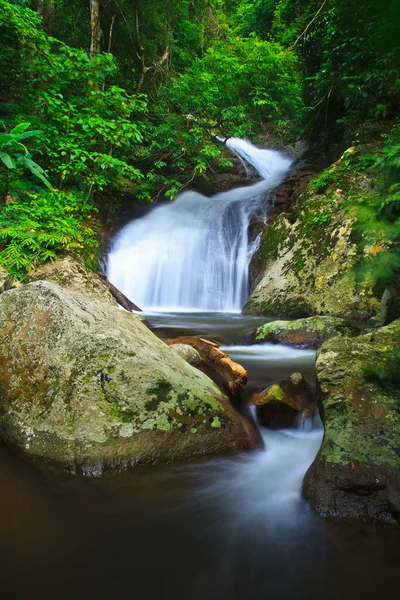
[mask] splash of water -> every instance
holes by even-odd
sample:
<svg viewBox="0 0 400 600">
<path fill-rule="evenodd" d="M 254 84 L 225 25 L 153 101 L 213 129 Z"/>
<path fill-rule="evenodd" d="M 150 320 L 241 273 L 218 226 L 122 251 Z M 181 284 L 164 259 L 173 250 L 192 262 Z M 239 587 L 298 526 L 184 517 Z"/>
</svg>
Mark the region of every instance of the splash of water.
<svg viewBox="0 0 400 600">
<path fill-rule="evenodd" d="M 125 226 L 115 240 L 107 261 L 107 275 L 110 281 L 135 303 L 145 310 L 156 311 L 208 311 L 239 312 L 247 298 L 249 282 L 248 277 L 249 262 L 257 244 L 249 240 L 248 230 L 251 218 L 267 200 L 270 190 L 280 183 L 292 162 L 277 151 L 258 149 L 249 142 L 236 138 L 231 138 L 226 141 L 227 146 L 255 168 L 263 180 L 250 187 L 243 187 L 208 198 L 196 192 L 184 192 L 172 203 L 155 208 L 146 216 Z"/>
</svg>

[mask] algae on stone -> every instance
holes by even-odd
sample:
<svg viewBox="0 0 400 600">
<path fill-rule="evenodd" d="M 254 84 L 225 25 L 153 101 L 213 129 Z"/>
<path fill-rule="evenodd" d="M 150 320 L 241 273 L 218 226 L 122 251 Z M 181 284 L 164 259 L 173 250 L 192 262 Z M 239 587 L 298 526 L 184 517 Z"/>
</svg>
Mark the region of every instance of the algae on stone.
<svg viewBox="0 0 400 600">
<path fill-rule="evenodd" d="M 304 491 L 316 510 L 322 515 L 369 520 L 377 518 L 389 521 L 399 519 L 400 513 L 400 391 L 396 385 L 383 386 L 379 381 L 368 376 L 368 368 L 372 365 L 379 365 L 398 345 L 397 333 L 400 326 L 400 320 L 388 326 L 355 338 L 334 337 L 323 344 L 317 354 L 316 368 L 319 391 L 320 408 L 325 428 L 324 438 L 320 452 L 306 475 Z"/>
<path fill-rule="evenodd" d="M 279 320 L 267 323 L 259 327 L 256 331 L 254 336 L 257 343 L 266 342 L 280 343 L 307 348 L 317 348 L 324 342 L 329 339 L 338 335 L 345 336 L 351 336 L 355 333 L 354 329 L 344 320 L 336 317 L 322 316 L 315 316 L 291 321 Z"/>
<path fill-rule="evenodd" d="M 263 233 L 259 249 L 253 260 L 253 265 L 258 273 L 249 299 L 244 308 L 244 313 L 265 314 L 299 317 L 318 314 L 365 319 L 376 317 L 379 313 L 380 305 L 371 281 L 356 282 L 354 267 L 363 251 L 358 247 L 354 233 L 355 218 L 352 204 L 355 198 L 360 198 L 371 189 L 373 182 L 371 173 L 358 166 L 359 155 L 369 149 L 358 150 L 345 153 L 342 158 L 329 169 L 322 185 L 311 181 L 297 200 L 292 222 L 286 214 L 281 214 Z M 353 165 L 347 166 L 351 159 Z"/>
<path fill-rule="evenodd" d="M 137 316 L 101 302 L 97 302 L 80 293 L 67 291 L 55 284 L 39 281 L 0 295 L 0 430 L 2 437 L 28 454 L 69 467 L 98 472 L 105 468 L 122 468 L 130 464 L 170 460 L 237 450 L 251 445 L 244 425 L 224 395 L 206 375 L 190 366 L 143 325 Z"/>
</svg>

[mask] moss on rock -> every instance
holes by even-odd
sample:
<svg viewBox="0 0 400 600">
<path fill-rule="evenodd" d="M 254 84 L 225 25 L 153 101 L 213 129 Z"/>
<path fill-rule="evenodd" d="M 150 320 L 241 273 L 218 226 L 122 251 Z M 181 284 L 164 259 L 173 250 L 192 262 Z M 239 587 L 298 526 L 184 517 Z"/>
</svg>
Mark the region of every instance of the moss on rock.
<svg viewBox="0 0 400 600">
<path fill-rule="evenodd" d="M 280 320 L 271 322 L 259 327 L 254 334 L 255 341 L 259 343 L 266 342 L 281 343 L 306 348 L 317 348 L 327 340 L 338 335 L 345 336 L 351 336 L 355 334 L 355 330 L 345 320 L 336 317 L 320 316 L 315 316 L 306 318 L 289 321 Z"/>
<path fill-rule="evenodd" d="M 80 293 L 67 291 L 54 284 L 40 281 L 1 294 L 0 302 L 0 434 L 10 443 L 31 456 L 58 463 L 71 469 L 79 468 L 87 472 L 98 472 L 108 468 L 121 468 L 133 464 L 171 460 L 238 450 L 249 447 L 251 443 L 244 424 L 227 399 L 207 376 L 193 368 L 171 350 L 142 324 L 138 317 L 102 302 L 97 302 Z"/>
<path fill-rule="evenodd" d="M 377 317 L 380 308 L 379 299 L 370 281 L 356 282 L 353 269 L 362 252 L 355 240 L 353 202 L 369 192 L 373 183 L 371 172 L 364 168 L 364 158 L 371 147 L 348 150 L 338 162 L 310 183 L 297 200 L 293 223 L 283 213 L 263 232 L 259 250 L 254 259 L 253 266 L 258 273 L 249 299 L 244 308 L 244 313 L 265 314 L 299 317 L 318 314 L 366 319 Z"/>
<path fill-rule="evenodd" d="M 319 514 L 346 518 L 357 518 L 365 520 L 382 519 L 388 521 L 400 520 L 400 392 L 398 387 L 390 384 L 383 386 L 381 382 L 368 376 L 371 365 L 382 364 L 398 345 L 399 320 L 372 333 L 354 338 L 335 337 L 322 345 L 317 354 L 316 366 L 322 417 L 326 428 L 321 450 L 306 476 L 303 490 Z"/>
</svg>

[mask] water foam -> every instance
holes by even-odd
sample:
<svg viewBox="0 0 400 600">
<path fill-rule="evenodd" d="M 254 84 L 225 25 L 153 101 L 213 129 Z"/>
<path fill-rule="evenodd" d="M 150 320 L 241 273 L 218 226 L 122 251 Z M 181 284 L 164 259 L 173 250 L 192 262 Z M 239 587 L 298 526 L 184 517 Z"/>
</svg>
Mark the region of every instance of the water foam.
<svg viewBox="0 0 400 600">
<path fill-rule="evenodd" d="M 107 261 L 107 275 L 110 281 L 135 303 L 143 309 L 153 311 L 208 311 L 239 312 L 247 298 L 249 285 L 248 272 L 249 263 L 257 244 L 256 240 L 250 241 L 248 232 L 250 220 L 267 200 L 270 190 L 280 183 L 292 162 L 279 152 L 259 149 L 249 142 L 236 138 L 229 138 L 226 143 L 228 147 L 253 166 L 264 180 L 251 186 L 238 188 L 209 198 L 191 190 L 180 194 L 174 202 L 155 208 L 147 215 L 128 224 L 116 237 Z"/>
</svg>

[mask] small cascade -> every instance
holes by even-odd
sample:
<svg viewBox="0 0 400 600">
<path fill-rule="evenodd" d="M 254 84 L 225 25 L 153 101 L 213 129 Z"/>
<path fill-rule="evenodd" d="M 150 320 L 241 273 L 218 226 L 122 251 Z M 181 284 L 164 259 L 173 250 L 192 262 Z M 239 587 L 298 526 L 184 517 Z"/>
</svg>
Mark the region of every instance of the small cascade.
<svg viewBox="0 0 400 600">
<path fill-rule="evenodd" d="M 279 152 L 259 149 L 247 141 L 231 137 L 225 142 L 229 148 L 257 170 L 263 180 L 249 187 L 243 187 L 208 198 L 198 193 L 189 191 L 180 194 L 174 202 L 155 208 L 145 217 L 133 221 L 123 228 L 115 240 L 107 261 L 107 275 L 110 281 L 137 305 L 148 311 L 189 311 L 239 312 L 247 298 L 249 285 L 248 274 L 249 263 L 257 245 L 257 241 L 250 241 L 248 231 L 251 217 L 267 202 L 270 190 L 277 186 L 290 167 L 291 161 Z"/>
</svg>

